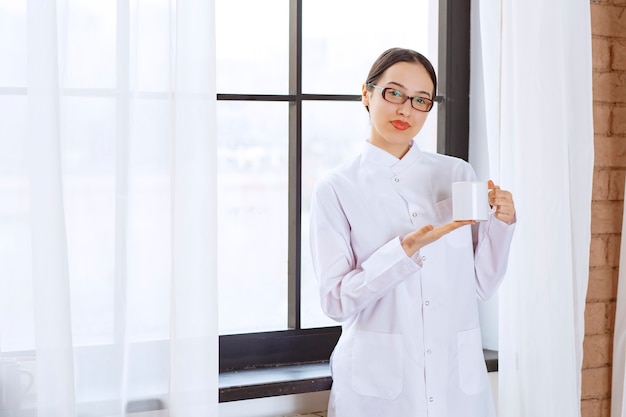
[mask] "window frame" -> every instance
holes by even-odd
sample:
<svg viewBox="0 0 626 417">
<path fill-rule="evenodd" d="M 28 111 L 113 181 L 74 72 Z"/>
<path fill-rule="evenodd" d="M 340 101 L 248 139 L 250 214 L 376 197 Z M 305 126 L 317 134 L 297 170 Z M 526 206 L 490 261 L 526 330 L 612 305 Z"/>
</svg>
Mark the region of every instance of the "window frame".
<svg viewBox="0 0 626 417">
<path fill-rule="evenodd" d="M 341 334 L 341 326 L 306 329 L 301 328 L 300 266 L 301 262 L 301 172 L 302 140 L 302 106 L 305 101 L 323 100 L 332 101 L 360 101 L 359 95 L 302 94 L 302 0 L 289 0 L 289 27 L 289 94 L 282 95 L 228 94 L 217 93 L 217 101 L 285 101 L 289 103 L 289 198 L 288 329 L 280 331 L 219 335 L 219 371 L 223 372 L 288 365 L 327 362 Z M 444 98 L 438 109 L 438 129 L 437 152 L 468 160 L 469 146 L 469 79 L 470 57 L 470 2 L 454 2 L 450 0 L 439 0 L 439 36 L 438 95 Z"/>
</svg>

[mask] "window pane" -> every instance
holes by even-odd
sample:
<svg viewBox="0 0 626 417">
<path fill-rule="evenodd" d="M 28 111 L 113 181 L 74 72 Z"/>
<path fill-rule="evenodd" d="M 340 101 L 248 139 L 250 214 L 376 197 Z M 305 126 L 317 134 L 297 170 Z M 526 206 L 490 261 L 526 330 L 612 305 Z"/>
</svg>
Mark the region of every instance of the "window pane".
<svg viewBox="0 0 626 417">
<path fill-rule="evenodd" d="M 172 221 L 171 217 L 172 161 L 172 147 L 171 104 L 170 100 L 148 99 L 133 100 L 131 124 L 131 135 L 128 146 L 128 173 L 127 266 L 128 270 L 127 289 L 127 320 L 128 336 L 133 341 L 163 340 L 168 338 L 170 331 L 170 291 L 172 267 Z"/>
<path fill-rule="evenodd" d="M 165 47 L 171 43 L 169 30 L 170 24 L 170 0 L 137 0 L 131 3 L 131 21 L 136 23 L 135 27 L 136 32 L 131 34 L 131 41 L 136 49 L 136 53 L 133 58 L 136 59 L 136 74 L 132 74 L 132 79 L 136 84 L 134 88 L 140 91 L 168 91 L 170 87 L 170 48 Z M 196 57 L 201 60 L 204 57 Z"/>
<path fill-rule="evenodd" d="M 0 114 L 7 115 L 0 124 L 0 264 L 2 268 L 0 275 L 0 331 L 1 335 L 0 352 L 31 349 L 34 345 L 34 320 L 32 306 L 33 294 L 31 264 L 31 241 L 29 183 L 28 161 L 26 157 L 26 136 L 27 100 L 25 96 L 0 96 Z"/>
<path fill-rule="evenodd" d="M 289 17 L 289 2 L 282 0 L 216 0 L 216 24 L 217 92 L 222 93 L 274 94 L 288 94 Z"/>
<path fill-rule="evenodd" d="M 60 36 L 66 36 L 66 40 L 61 38 L 59 42 L 60 47 L 59 54 L 63 62 L 61 67 L 65 72 L 60 76 L 64 83 L 63 87 L 74 88 L 114 88 L 116 77 L 116 2 L 84 0 L 68 0 L 68 5 L 60 19 L 66 18 L 68 23 L 58 29 L 66 32 Z M 63 49 L 64 44 L 68 45 Z"/>
<path fill-rule="evenodd" d="M 371 65 L 380 53 L 391 47 L 405 47 L 417 50 L 427 56 L 436 68 L 437 60 L 437 37 L 429 34 L 437 34 L 437 1 L 393 0 L 385 1 L 382 13 L 380 0 L 344 0 L 339 2 L 332 0 L 303 0 L 303 93 L 349 94 L 360 94 L 361 88 Z"/>
<path fill-rule="evenodd" d="M 218 136 L 218 269 L 220 334 L 239 333 L 285 329 L 287 324 L 288 204 L 288 103 L 238 102 L 217 102 Z"/>
<path fill-rule="evenodd" d="M 64 164 L 63 182 L 65 218 L 66 222 L 72 315 L 72 334 L 74 343 L 78 345 L 89 345 L 113 342 L 115 262 L 115 227 L 116 177 L 115 100 L 106 98 L 67 97 L 64 102 L 67 113 L 65 134 L 62 139 L 62 156 Z"/>
<path fill-rule="evenodd" d="M 166 100 L 136 99 L 131 102 L 130 137 L 123 145 L 116 135 L 116 100 L 111 98 L 70 97 L 65 99 L 67 111 L 67 129 L 63 141 L 65 207 L 73 314 L 72 321 L 74 342 L 80 345 L 92 345 L 110 343 L 114 340 L 115 324 L 115 303 L 122 302 L 119 285 L 123 285 L 126 291 L 123 297 L 128 318 L 125 322 L 129 342 L 164 339 L 169 335 L 169 297 L 171 274 L 171 147 L 170 102 Z M 123 248 L 123 253 L 115 253 L 115 248 Z"/>
<path fill-rule="evenodd" d="M 369 135 L 368 114 L 361 102 L 305 102 L 303 106 L 302 187 L 301 298 L 301 320 L 303 328 L 319 327 L 338 324 L 325 316 L 320 307 L 318 284 L 313 272 L 310 252 L 309 237 L 310 200 L 313 188 L 317 180 L 328 170 L 357 155 L 361 150 L 365 141 Z"/>
<path fill-rule="evenodd" d="M 169 333 L 169 291 L 171 268 L 170 210 L 171 128 L 169 124 L 170 103 L 165 100 L 136 100 L 132 105 L 131 134 L 127 150 L 119 150 L 116 135 L 116 100 L 112 98 L 63 97 L 64 117 L 62 143 L 64 207 L 66 222 L 72 318 L 72 334 L 75 344 L 80 346 L 104 344 L 113 342 L 116 273 L 121 272 L 127 289 L 125 303 L 130 318 L 127 322 L 129 341 L 164 339 Z M 25 160 L 27 107 L 27 96 L 0 96 L 0 114 L 12 114 L 0 127 L 0 263 L 6 273 L 0 274 L 0 306 L 1 352 L 34 349 L 29 182 L 29 163 Z M 125 264 L 118 264 L 114 250 L 116 245 L 125 248 Z M 127 191 L 116 179 L 126 171 L 128 175 Z M 119 216 L 126 216 L 125 231 L 119 231 Z M 125 159 L 120 156 L 128 152 L 128 164 L 121 164 Z M 116 207 L 116 201 L 126 205 Z"/>
<path fill-rule="evenodd" d="M 0 0 L 0 51 L 2 51 L 2 63 L 0 66 L 0 87 L 25 87 L 27 74 L 27 58 L 26 17 L 26 0 Z"/>
</svg>

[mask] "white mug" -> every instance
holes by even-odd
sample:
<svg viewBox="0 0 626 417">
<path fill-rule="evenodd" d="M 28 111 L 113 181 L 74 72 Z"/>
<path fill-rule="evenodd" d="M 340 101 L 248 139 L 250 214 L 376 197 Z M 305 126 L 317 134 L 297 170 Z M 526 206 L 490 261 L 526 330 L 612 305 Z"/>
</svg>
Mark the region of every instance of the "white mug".
<svg viewBox="0 0 626 417">
<path fill-rule="evenodd" d="M 3 359 L 0 359 L 0 416 L 11 416 L 16 415 L 17 411 L 21 409 L 21 402 L 22 396 L 33 386 L 33 374 L 21 368 L 20 363 L 13 359 Z"/>
<path fill-rule="evenodd" d="M 464 181 L 452 183 L 453 219 L 454 220 L 464 220 L 487 221 L 492 210 L 491 210 L 488 199 L 488 187 L 486 182 L 472 181 Z"/>
</svg>

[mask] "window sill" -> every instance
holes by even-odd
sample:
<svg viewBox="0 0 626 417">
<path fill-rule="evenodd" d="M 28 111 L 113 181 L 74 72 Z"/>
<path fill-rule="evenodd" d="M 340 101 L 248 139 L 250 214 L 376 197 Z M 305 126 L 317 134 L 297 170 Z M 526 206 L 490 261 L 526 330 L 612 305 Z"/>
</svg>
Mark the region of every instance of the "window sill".
<svg viewBox="0 0 626 417">
<path fill-rule="evenodd" d="M 224 372 L 219 374 L 219 403 L 259 398 L 324 391 L 329 390 L 332 384 L 328 362 L 280 366 L 269 368 Z M 488 372 L 498 372 L 498 355 L 496 351 L 484 350 L 485 360 Z"/>
</svg>

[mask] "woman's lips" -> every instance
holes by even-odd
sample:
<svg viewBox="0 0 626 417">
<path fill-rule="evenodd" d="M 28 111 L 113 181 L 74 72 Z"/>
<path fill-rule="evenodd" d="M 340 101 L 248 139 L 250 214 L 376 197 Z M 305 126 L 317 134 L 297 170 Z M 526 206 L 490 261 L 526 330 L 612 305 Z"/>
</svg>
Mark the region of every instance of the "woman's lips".
<svg viewBox="0 0 626 417">
<path fill-rule="evenodd" d="M 396 129 L 401 130 L 405 130 L 409 128 L 410 126 L 409 124 L 403 121 L 399 120 L 393 120 L 391 123 Z"/>
</svg>

